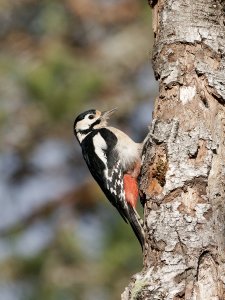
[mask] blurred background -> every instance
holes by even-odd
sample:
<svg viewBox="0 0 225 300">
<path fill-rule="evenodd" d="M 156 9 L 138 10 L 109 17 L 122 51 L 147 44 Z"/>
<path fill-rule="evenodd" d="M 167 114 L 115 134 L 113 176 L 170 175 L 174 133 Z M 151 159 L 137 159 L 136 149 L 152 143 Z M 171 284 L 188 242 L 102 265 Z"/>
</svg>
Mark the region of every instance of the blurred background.
<svg viewBox="0 0 225 300">
<path fill-rule="evenodd" d="M 142 256 L 141 249 L 132 231 L 108 202 L 90 175 L 81 155 L 81 150 L 73 135 L 73 121 L 77 115 L 87 109 L 95 108 L 101 110 L 118 107 L 118 111 L 112 116 L 112 125 L 117 126 L 126 132 L 138 142 L 142 141 L 146 134 L 151 120 L 153 101 L 158 89 L 151 66 L 151 51 L 153 40 L 151 24 L 151 11 L 146 1 L 126 0 L 0 0 L 0 208 L 0 300 L 7 300 L 112 300 L 119 299 L 131 276 L 142 269 Z"/>
</svg>

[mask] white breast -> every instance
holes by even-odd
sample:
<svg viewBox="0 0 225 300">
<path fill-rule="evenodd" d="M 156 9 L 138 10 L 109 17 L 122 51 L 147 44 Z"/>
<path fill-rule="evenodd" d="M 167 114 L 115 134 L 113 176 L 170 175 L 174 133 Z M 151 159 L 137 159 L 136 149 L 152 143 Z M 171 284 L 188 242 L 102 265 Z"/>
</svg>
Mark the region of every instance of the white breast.
<svg viewBox="0 0 225 300">
<path fill-rule="evenodd" d="M 117 137 L 118 141 L 116 146 L 116 150 L 118 151 L 121 162 L 122 165 L 124 170 L 128 170 L 132 169 L 135 163 L 139 160 L 140 160 L 141 144 L 137 143 L 134 142 L 131 138 L 121 131 L 113 127 L 108 127 L 108 129 L 112 131 Z"/>
<path fill-rule="evenodd" d="M 101 135 L 102 134 L 98 133 L 93 137 L 93 142 L 96 155 L 101 159 L 105 166 L 106 165 L 107 167 L 107 158 L 104 150 L 108 149 L 107 148 L 107 145 L 104 139 Z"/>
</svg>

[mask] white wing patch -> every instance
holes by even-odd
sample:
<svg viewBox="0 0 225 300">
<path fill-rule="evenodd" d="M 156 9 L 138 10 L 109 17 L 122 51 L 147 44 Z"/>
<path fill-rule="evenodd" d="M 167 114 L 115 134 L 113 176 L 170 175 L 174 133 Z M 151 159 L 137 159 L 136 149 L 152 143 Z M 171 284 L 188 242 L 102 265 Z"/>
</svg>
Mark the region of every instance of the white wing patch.
<svg viewBox="0 0 225 300">
<path fill-rule="evenodd" d="M 93 142 L 96 155 L 100 158 L 106 167 L 107 169 L 107 158 L 104 150 L 108 149 L 107 148 L 107 145 L 104 139 L 99 132 L 98 134 L 96 134 L 93 138 Z"/>
<path fill-rule="evenodd" d="M 115 165 L 112 169 L 108 169 L 107 157 L 106 154 L 105 150 L 107 150 L 107 145 L 104 139 L 99 132 L 93 138 L 93 142 L 96 155 L 99 157 L 104 164 L 105 167 L 104 172 L 106 180 L 106 186 L 110 193 L 115 195 L 118 200 L 116 201 L 120 201 L 121 205 L 124 209 L 127 205 L 127 204 L 125 200 L 125 195 L 123 183 L 123 173 L 121 164 L 120 160 L 117 161 Z"/>
</svg>

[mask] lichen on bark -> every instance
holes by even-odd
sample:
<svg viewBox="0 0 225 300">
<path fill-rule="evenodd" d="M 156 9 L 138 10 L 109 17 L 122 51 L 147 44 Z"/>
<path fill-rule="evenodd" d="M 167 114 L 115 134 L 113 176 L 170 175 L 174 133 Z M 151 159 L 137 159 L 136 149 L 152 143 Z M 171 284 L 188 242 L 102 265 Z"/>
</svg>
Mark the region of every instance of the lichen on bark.
<svg viewBox="0 0 225 300">
<path fill-rule="evenodd" d="M 224 5 L 223 1 L 207 0 L 161 0 L 149 2 L 153 7 L 153 26 L 155 37 L 155 42 L 153 54 L 153 65 L 156 77 L 159 81 L 159 95 L 155 102 L 153 125 L 146 141 L 142 159 L 142 169 L 140 179 L 140 190 L 144 204 L 145 242 L 146 246 L 143 255 L 144 266 L 142 271 L 134 276 L 122 296 L 122 300 L 135 299 L 158 299 L 173 300 L 177 299 L 196 300 L 220 300 L 225 299 L 225 182 L 225 18 Z"/>
</svg>

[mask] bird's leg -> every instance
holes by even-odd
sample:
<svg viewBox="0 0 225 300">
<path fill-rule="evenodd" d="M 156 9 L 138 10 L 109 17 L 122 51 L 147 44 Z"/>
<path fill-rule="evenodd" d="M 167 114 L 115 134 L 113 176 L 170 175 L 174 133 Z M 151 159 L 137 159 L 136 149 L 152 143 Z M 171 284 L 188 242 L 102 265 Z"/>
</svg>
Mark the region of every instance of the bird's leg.
<svg viewBox="0 0 225 300">
<path fill-rule="evenodd" d="M 133 170 L 128 171 L 124 176 L 123 180 L 124 182 L 124 188 L 126 201 L 131 204 L 132 207 L 136 208 L 137 203 L 139 194 L 138 185 L 137 179 L 140 172 L 141 164 L 141 162 L 139 161 L 135 163 Z"/>
<path fill-rule="evenodd" d="M 141 160 L 139 160 L 134 164 L 134 168 L 130 171 L 128 172 L 131 176 L 137 180 L 138 177 L 140 173 L 141 167 Z"/>
</svg>

